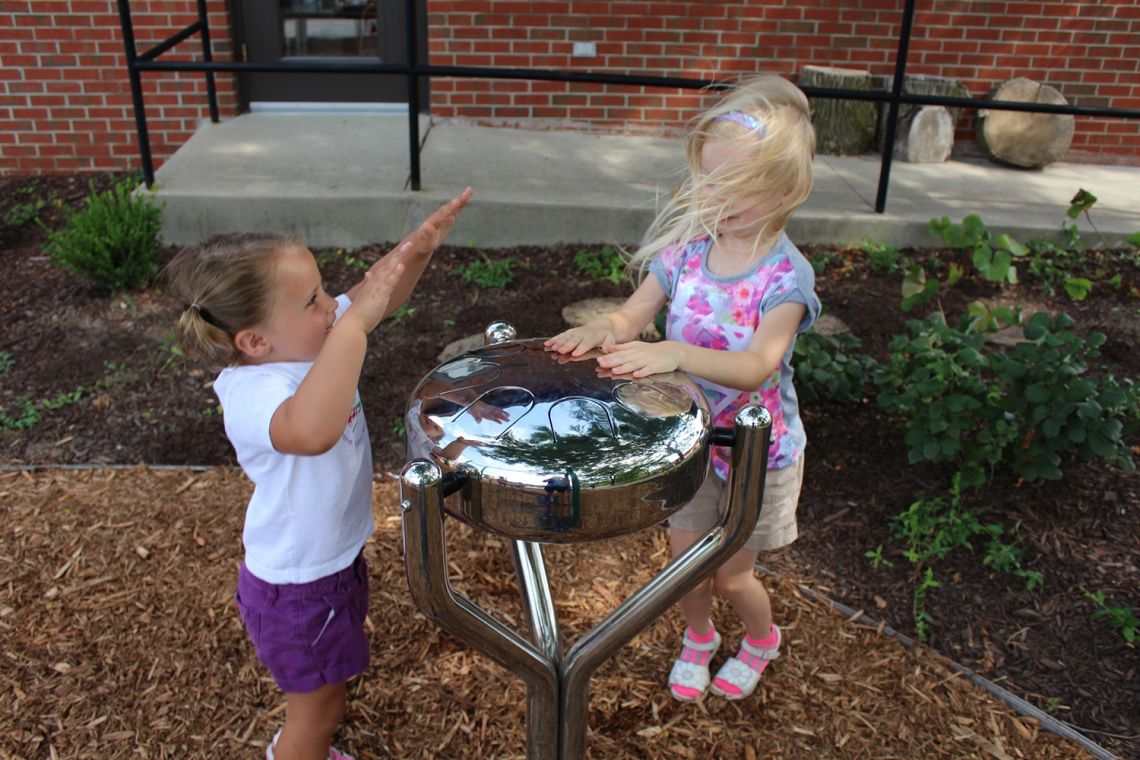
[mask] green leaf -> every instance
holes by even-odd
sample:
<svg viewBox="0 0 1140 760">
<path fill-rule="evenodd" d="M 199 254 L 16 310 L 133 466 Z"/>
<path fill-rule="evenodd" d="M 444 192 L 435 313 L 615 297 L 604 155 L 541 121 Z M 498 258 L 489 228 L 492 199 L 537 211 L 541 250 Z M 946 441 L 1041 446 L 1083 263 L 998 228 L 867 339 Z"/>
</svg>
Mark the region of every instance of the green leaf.
<svg viewBox="0 0 1140 760">
<path fill-rule="evenodd" d="M 1097 197 L 1082 188 L 1074 196 L 1070 202 L 1070 206 L 1066 213 L 1069 218 L 1074 219 L 1081 213 L 1085 213 L 1098 201 Z"/>
<path fill-rule="evenodd" d="M 1086 278 L 1074 277 L 1070 277 L 1065 280 L 1064 287 L 1066 292 L 1073 301 L 1080 301 L 1087 297 L 1091 291 L 1092 287 L 1092 282 Z"/>
<path fill-rule="evenodd" d="M 1029 248 L 1016 240 L 1007 234 L 1004 233 L 997 236 L 995 243 L 997 247 L 1008 252 L 1015 257 L 1023 256 L 1029 253 Z"/>
</svg>

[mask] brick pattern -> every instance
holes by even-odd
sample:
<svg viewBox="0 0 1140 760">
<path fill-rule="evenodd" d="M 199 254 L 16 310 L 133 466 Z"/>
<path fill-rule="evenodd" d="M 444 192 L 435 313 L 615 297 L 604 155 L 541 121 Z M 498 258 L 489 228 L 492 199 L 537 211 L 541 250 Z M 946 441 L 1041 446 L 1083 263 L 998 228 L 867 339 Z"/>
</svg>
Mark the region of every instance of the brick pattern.
<svg viewBox="0 0 1140 760">
<path fill-rule="evenodd" d="M 899 0 L 863 0 L 857 3 L 834 0 L 710 0 L 689 2 L 466 0 L 428 0 L 429 52 L 433 64 L 541 68 L 718 79 L 763 72 L 793 77 L 806 64 L 864 69 L 878 75 L 892 75 L 903 10 Z M 996 85 L 1013 76 L 1027 77 L 1056 87 L 1072 104 L 1140 109 L 1140 0 L 1038 1 L 943 0 L 918 2 L 907 66 L 910 73 L 960 78 L 973 96 L 986 96 Z M 520 123 L 538 119 L 609 130 L 672 132 L 682 128 L 702 99 L 690 91 L 525 81 L 481 81 L 457 78 L 432 80 L 432 112 L 441 116 L 465 117 L 491 124 Z M 1070 161 L 1093 158 L 1140 164 L 1140 120 L 1081 118 L 1077 120 Z M 974 114 L 968 111 L 959 126 L 958 139 L 974 138 Z M 573 57 L 575 42 L 594 43 L 596 56 Z"/>
<path fill-rule="evenodd" d="M 115 0 L 4 0 L 0 14 L 0 175 L 121 170 L 139 167 L 137 135 L 117 6 Z M 143 81 L 151 145 L 156 167 L 190 137 L 199 120 L 209 117 L 204 73 L 143 73 Z M 198 19 L 195 0 L 132 0 L 131 5 L 138 51 L 144 51 Z M 229 60 L 231 53 L 231 32 L 226 0 L 207 1 L 214 60 Z M 224 117 L 238 112 L 234 76 L 216 76 L 220 113 Z M 164 55 L 164 59 L 201 60 L 201 41 L 195 35 Z"/>
<path fill-rule="evenodd" d="M 764 72 L 793 76 L 803 65 L 820 64 L 868 69 L 876 74 L 891 75 L 901 12 L 899 0 L 802 0 L 655 2 L 624 0 L 427 0 L 430 58 L 436 64 L 544 68 L 695 77 L 713 79 Z M 138 167 L 138 145 L 115 0 L 4 0 L 0 14 L 0 174 L 120 170 Z M 1140 109 L 1140 0 L 1040 1 L 943 0 L 920 3 L 907 68 L 913 73 L 958 77 L 979 97 L 1010 76 L 1026 76 L 1054 86 L 1072 103 Z M 487 123 L 577 127 L 652 133 L 678 132 L 704 100 L 695 92 L 636 87 L 456 78 L 432 80 L 432 112 L 443 117 L 466 117 Z M 142 77 L 155 166 L 185 142 L 208 113 L 203 74 L 146 73 Z M 1070 160 L 1115 160 L 1140 164 L 1140 121 L 1079 118 Z M 131 0 L 138 50 L 145 50 L 196 19 L 195 0 Z M 233 56 L 228 0 L 208 0 L 214 58 L 225 61 Z M 232 116 L 239 110 L 234 76 L 217 76 L 221 116 Z M 200 60 L 200 42 L 192 37 L 166 56 Z M 595 44 L 595 56 L 572 57 L 574 42 Z M 973 116 L 968 112 L 959 129 L 959 139 L 973 139 Z"/>
</svg>

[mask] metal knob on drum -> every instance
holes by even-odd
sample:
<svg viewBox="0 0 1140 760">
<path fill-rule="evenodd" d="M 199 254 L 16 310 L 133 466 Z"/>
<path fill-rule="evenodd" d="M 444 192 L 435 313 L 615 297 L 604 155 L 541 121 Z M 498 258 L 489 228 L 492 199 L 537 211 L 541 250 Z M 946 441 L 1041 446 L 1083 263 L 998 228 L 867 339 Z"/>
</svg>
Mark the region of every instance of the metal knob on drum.
<svg viewBox="0 0 1140 760">
<path fill-rule="evenodd" d="M 772 419 L 762 407 L 747 407 L 738 414 L 734 430 L 713 430 L 708 404 L 698 386 L 681 372 L 638 378 L 615 375 L 597 365 L 594 351 L 576 359 L 544 350 L 542 339 L 517 340 L 512 326 L 498 321 L 486 330 L 488 344 L 445 362 L 430 372 L 412 392 L 405 420 L 409 461 L 401 478 L 405 561 L 412 597 L 429 618 L 523 678 L 528 690 L 528 758 L 573 758 L 584 757 L 589 678 L 599 664 L 684 595 L 745 543 L 759 516 Z M 563 653 L 540 544 L 587 542 L 626 535 L 661 523 L 693 497 L 707 474 L 712 443 L 733 443 L 729 503 L 723 520 Z M 512 540 L 516 568 L 531 634 L 529 641 L 452 590 L 447 581 L 444 514 Z"/>
</svg>

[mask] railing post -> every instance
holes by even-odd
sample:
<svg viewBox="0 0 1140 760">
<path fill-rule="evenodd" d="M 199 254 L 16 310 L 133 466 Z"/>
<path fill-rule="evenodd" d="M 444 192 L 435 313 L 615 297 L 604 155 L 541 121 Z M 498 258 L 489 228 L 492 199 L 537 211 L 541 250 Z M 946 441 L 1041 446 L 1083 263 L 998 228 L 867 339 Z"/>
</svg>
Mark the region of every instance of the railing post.
<svg viewBox="0 0 1140 760">
<path fill-rule="evenodd" d="M 888 103 L 887 129 L 881 159 L 881 168 L 875 205 L 875 213 L 883 213 L 885 209 L 887 191 L 893 154 L 893 148 L 896 134 L 900 97 L 905 81 L 906 62 L 908 53 L 915 6 L 915 0 L 906 0 L 897 52 L 894 79 L 892 85 L 892 95 Z"/>
<path fill-rule="evenodd" d="M 408 68 L 407 87 L 409 130 L 409 154 L 410 188 L 414 191 L 421 190 L 421 177 L 419 147 L 419 126 L 418 122 L 419 106 L 419 74 L 418 37 L 416 27 L 416 12 L 417 0 L 405 0 L 406 55 Z"/>
<path fill-rule="evenodd" d="M 212 62 L 212 55 L 208 16 L 206 0 L 197 0 L 198 15 L 201 26 L 201 37 L 203 60 L 208 63 Z M 219 115 L 214 72 L 207 70 L 206 75 L 206 82 L 210 117 L 212 123 L 219 123 Z"/>
<path fill-rule="evenodd" d="M 146 185 L 149 189 L 154 183 L 154 171 L 141 84 L 141 75 L 137 67 L 137 54 L 130 9 L 128 0 L 117 0 L 124 43 L 125 52 L 139 144 L 140 157 Z"/>
</svg>

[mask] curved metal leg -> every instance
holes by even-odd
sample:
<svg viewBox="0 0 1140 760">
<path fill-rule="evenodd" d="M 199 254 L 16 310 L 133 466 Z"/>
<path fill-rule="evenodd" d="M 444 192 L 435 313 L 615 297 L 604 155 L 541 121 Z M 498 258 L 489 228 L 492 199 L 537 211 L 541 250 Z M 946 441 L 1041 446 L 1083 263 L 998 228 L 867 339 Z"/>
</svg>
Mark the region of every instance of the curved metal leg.
<svg viewBox="0 0 1140 760">
<path fill-rule="evenodd" d="M 758 520 L 766 475 L 771 417 L 763 407 L 751 406 L 740 410 L 735 421 L 735 439 L 728 505 L 722 522 L 669 564 L 571 647 L 561 663 L 561 714 L 560 719 L 561 759 L 585 758 L 589 696 L 589 679 L 598 666 L 677 601 L 744 545 Z"/>
<path fill-rule="evenodd" d="M 401 477 L 401 502 L 405 563 L 411 595 L 417 606 L 442 628 L 470 645 L 521 678 L 527 686 L 527 747 L 530 760 L 556 757 L 558 744 L 558 674 L 553 663 L 536 647 L 452 589 L 448 580 L 446 550 L 443 528 L 443 507 L 442 472 L 438 466 L 428 460 L 415 460 L 404 467 Z"/>
<path fill-rule="evenodd" d="M 540 544 L 526 541 L 512 541 L 512 548 L 517 574 L 519 578 L 523 607 L 529 621 L 533 643 L 540 649 L 546 659 L 556 667 L 561 658 L 561 645 L 559 631 Z"/>
</svg>

